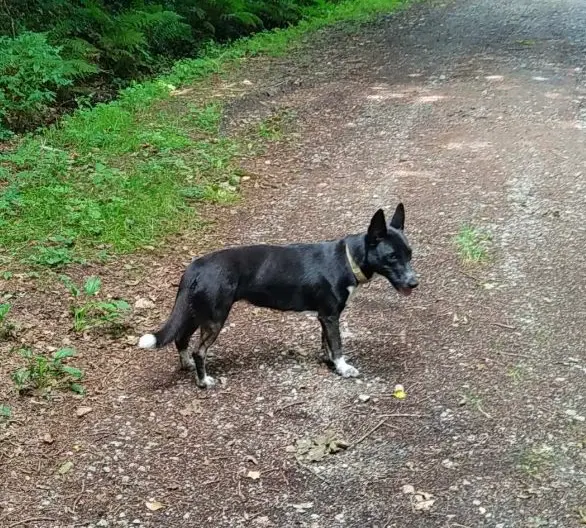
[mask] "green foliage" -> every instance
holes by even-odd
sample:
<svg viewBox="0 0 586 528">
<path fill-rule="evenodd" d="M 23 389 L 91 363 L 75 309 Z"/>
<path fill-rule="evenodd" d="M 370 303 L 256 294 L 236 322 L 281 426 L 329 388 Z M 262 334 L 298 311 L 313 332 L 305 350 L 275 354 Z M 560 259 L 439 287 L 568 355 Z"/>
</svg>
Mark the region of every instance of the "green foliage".
<svg viewBox="0 0 586 528">
<path fill-rule="evenodd" d="M 61 57 L 59 48 L 48 43 L 44 34 L 25 32 L 15 37 L 0 37 L 0 121 L 0 136 L 6 136 L 9 130 L 18 130 L 29 124 L 38 124 L 56 98 L 57 90 L 72 84 L 74 78 L 95 72 L 96 68 L 81 60 L 67 60 Z"/>
<path fill-rule="evenodd" d="M 84 376 L 83 370 L 64 363 L 67 359 L 72 358 L 76 355 L 75 350 L 68 348 L 59 349 L 50 356 L 36 353 L 28 348 L 19 351 L 26 364 L 12 373 L 12 380 L 20 393 L 35 391 L 46 393 L 55 389 L 68 389 L 80 394 L 86 391 L 80 383 Z"/>
<path fill-rule="evenodd" d="M 488 258 L 487 244 L 490 239 L 488 235 L 484 233 L 472 226 L 468 225 L 463 225 L 455 239 L 456 245 L 462 261 L 470 263 L 480 263 L 484 261 Z"/>
<path fill-rule="evenodd" d="M 0 99 L 0 106 L 6 105 L 4 136 L 11 130 L 20 130 L 27 124 L 29 129 L 42 122 L 50 104 L 95 101 L 112 96 L 117 88 L 132 80 L 167 69 L 177 59 L 207 52 L 209 41 L 224 42 L 261 30 L 287 26 L 300 20 L 308 6 L 315 5 L 319 0 L 86 0 L 20 0 L 18 9 L 10 9 L 9 4 L 0 2 L 0 56 L 0 80 L 6 84 L 6 99 L 10 105 Z M 70 87 L 75 79 L 74 90 L 64 91 L 63 87 Z"/>
<path fill-rule="evenodd" d="M 203 56 L 178 61 L 167 76 L 125 87 L 116 101 L 78 110 L 41 134 L 25 138 L 14 151 L 0 155 L 0 246 L 9 255 L 39 265 L 58 268 L 74 262 L 132 250 L 154 244 L 166 235 L 180 231 L 186 225 L 198 225 L 197 204 L 202 200 L 225 202 L 235 199 L 239 181 L 235 158 L 252 150 L 248 142 L 220 137 L 221 105 L 186 106 L 184 100 L 170 95 L 173 90 L 218 72 L 225 72 L 243 58 L 261 53 L 280 54 L 303 39 L 306 34 L 337 20 L 361 20 L 377 12 L 388 11 L 400 4 L 400 0 L 350 0 L 336 5 L 322 3 L 305 11 L 307 18 L 285 30 L 277 29 L 241 39 L 228 46 L 208 45 Z M 27 0 L 22 12 L 42 10 L 35 23 L 66 16 L 73 8 L 69 0 Z M 266 139 L 276 139 L 282 136 L 286 115 L 262 124 L 258 135 Z M 126 1 L 107 2 L 115 16 L 130 8 Z"/>
<path fill-rule="evenodd" d="M 124 313 L 130 311 L 130 306 L 126 301 L 120 300 L 101 300 L 97 298 L 101 288 L 101 280 L 97 277 L 89 277 L 80 289 L 68 276 L 61 276 L 62 281 L 69 291 L 74 300 L 70 308 L 71 313 L 73 317 L 73 329 L 77 332 L 82 332 L 93 328 L 107 326 L 114 328 L 118 327 L 122 324 Z"/>
<path fill-rule="evenodd" d="M 9 321 L 7 317 L 12 305 L 8 303 L 0 303 L 0 339 L 4 340 L 9 338 L 14 337 L 16 326 Z"/>
<path fill-rule="evenodd" d="M 11 308 L 10 304 L 6 303 L 2 303 L 1 305 L 0 303 L 0 325 L 5 323 L 6 317 Z"/>
<path fill-rule="evenodd" d="M 11 407 L 5 404 L 0 404 L 0 423 L 4 422 L 9 421 L 12 416 L 12 411 Z"/>
</svg>

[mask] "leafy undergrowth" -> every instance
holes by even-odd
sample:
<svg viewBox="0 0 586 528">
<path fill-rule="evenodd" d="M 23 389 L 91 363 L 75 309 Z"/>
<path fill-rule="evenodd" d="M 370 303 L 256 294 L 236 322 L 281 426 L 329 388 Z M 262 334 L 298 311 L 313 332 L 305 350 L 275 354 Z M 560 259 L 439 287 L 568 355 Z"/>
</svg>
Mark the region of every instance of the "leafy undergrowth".
<svg viewBox="0 0 586 528">
<path fill-rule="evenodd" d="M 197 203 L 202 200 L 226 202 L 235 199 L 240 179 L 237 158 L 251 153 L 245 140 L 220 136 L 219 126 L 222 116 L 222 104 L 203 101 L 184 105 L 170 104 L 180 87 L 208 79 L 214 74 L 225 74 L 244 62 L 247 57 L 261 54 L 279 55 L 302 42 L 304 35 L 336 21 L 362 21 L 377 13 L 390 11 L 403 4 L 403 0 L 348 0 L 337 5 L 323 4 L 308 11 L 307 17 L 297 26 L 258 34 L 225 47 L 213 46 L 203 58 L 178 61 L 169 75 L 125 89 L 114 102 L 80 110 L 38 135 L 24 138 L 16 149 L 0 157 L 0 248 L 0 262 L 8 263 L 15 259 L 43 266 L 58 267 L 85 259 L 96 260 L 156 243 L 166 235 L 178 232 L 188 223 L 192 226 L 197 224 Z M 272 129 L 261 129 L 257 135 L 265 140 L 276 139 Z"/>
</svg>

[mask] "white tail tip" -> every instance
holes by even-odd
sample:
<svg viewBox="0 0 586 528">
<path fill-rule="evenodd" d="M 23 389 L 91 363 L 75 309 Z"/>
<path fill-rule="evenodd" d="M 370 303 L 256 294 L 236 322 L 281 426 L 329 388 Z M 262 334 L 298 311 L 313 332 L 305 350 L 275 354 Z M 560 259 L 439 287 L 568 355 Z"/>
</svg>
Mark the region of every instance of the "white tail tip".
<svg viewBox="0 0 586 528">
<path fill-rule="evenodd" d="M 157 343 L 156 336 L 152 334 L 147 334 L 142 336 L 139 340 L 138 347 L 140 348 L 147 349 L 151 349 L 156 348 Z"/>
</svg>

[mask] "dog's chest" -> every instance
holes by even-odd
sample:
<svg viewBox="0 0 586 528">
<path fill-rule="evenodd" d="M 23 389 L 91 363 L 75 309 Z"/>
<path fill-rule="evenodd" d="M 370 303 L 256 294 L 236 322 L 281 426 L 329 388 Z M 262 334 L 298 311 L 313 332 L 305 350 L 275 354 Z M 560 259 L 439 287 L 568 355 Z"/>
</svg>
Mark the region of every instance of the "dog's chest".
<svg viewBox="0 0 586 528">
<path fill-rule="evenodd" d="M 352 298 L 357 289 L 357 286 L 348 286 L 347 289 L 349 294 L 347 300 L 348 303 Z"/>
</svg>

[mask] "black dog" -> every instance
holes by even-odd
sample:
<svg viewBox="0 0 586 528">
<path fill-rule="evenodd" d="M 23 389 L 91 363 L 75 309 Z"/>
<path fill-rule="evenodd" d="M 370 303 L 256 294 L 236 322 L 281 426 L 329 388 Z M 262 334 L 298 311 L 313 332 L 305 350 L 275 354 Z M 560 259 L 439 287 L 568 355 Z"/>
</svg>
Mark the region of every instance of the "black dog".
<svg viewBox="0 0 586 528">
<path fill-rule="evenodd" d="M 322 328 L 322 345 L 339 374 L 344 377 L 356 377 L 359 371 L 344 361 L 339 325 L 339 318 L 353 290 L 362 283 L 368 282 L 374 274 L 383 275 L 401 294 L 408 295 L 419 284 L 411 265 L 411 249 L 403 232 L 405 215 L 403 204 L 399 204 L 388 227 L 382 209 L 375 213 L 366 234 L 348 236 L 340 240 L 311 244 L 299 244 L 284 246 L 258 245 L 221 250 L 202 257 L 192 262 L 182 277 L 173 310 L 169 319 L 158 332 L 140 337 L 139 348 L 160 348 L 174 341 L 179 352 L 182 366 L 188 369 L 195 368 L 197 383 L 200 387 L 211 387 L 215 380 L 206 374 L 205 361 L 207 350 L 215 341 L 223 326 L 234 303 L 243 299 L 257 306 L 286 311 L 307 311 L 316 312 Z M 188 347 L 191 337 L 201 327 L 201 338 L 198 349 L 190 354 Z"/>
</svg>

